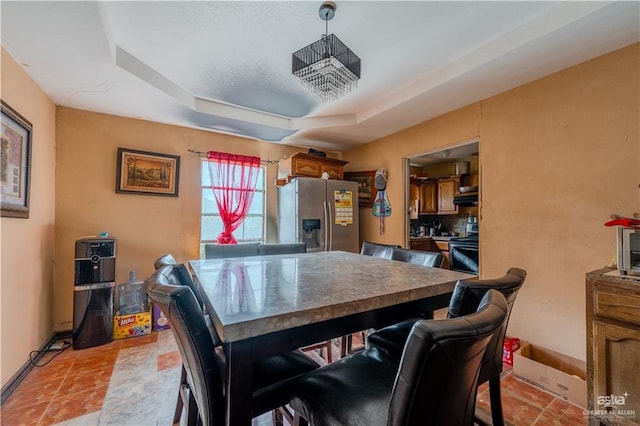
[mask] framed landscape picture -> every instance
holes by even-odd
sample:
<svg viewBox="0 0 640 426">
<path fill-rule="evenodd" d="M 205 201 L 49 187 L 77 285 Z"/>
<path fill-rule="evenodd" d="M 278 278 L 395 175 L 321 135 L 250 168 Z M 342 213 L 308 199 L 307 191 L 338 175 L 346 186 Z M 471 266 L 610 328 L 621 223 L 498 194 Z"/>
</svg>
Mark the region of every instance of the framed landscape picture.
<svg viewBox="0 0 640 426">
<path fill-rule="evenodd" d="M 172 196 L 178 197 L 180 157 L 173 155 L 142 151 L 123 148 L 118 148 L 117 159 L 116 186 L 116 193 L 123 193 L 147 195 Z"/>
<path fill-rule="evenodd" d="M 0 157 L 1 211 L 1 217 L 29 218 L 30 177 L 32 125 L 2 100 L 1 105 Z"/>
<path fill-rule="evenodd" d="M 359 172 L 344 172 L 344 179 L 350 181 L 354 181 L 358 183 L 358 203 L 360 207 L 372 207 L 377 193 L 377 191 L 374 186 L 375 171 L 363 171 Z"/>
</svg>

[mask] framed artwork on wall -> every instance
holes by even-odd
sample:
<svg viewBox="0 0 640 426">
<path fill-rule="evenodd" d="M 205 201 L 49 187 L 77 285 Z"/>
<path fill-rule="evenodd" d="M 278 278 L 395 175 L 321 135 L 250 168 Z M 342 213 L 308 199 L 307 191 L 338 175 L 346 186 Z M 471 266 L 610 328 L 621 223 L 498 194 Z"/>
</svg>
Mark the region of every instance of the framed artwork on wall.
<svg viewBox="0 0 640 426">
<path fill-rule="evenodd" d="M 0 159 L 1 209 L 1 217 L 29 218 L 30 177 L 32 124 L 24 118 L 3 101 L 1 101 Z"/>
<path fill-rule="evenodd" d="M 180 157 L 173 155 L 142 151 L 123 148 L 118 148 L 117 155 L 116 188 L 117 193 L 167 196 L 178 197 Z"/>
<path fill-rule="evenodd" d="M 377 191 L 374 186 L 374 180 L 376 171 L 362 171 L 358 172 L 344 172 L 344 179 L 350 181 L 354 181 L 358 183 L 358 201 L 359 207 L 372 207 L 377 193 Z"/>
</svg>

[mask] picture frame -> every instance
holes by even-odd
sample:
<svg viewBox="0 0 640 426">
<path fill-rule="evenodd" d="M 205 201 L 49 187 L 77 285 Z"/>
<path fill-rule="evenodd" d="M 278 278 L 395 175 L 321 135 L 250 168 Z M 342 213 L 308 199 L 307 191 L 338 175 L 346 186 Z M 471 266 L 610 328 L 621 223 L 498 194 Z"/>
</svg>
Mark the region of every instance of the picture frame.
<svg viewBox="0 0 640 426">
<path fill-rule="evenodd" d="M 29 219 L 30 197 L 30 177 L 32 145 L 32 124 L 6 103 L 0 100 L 1 112 L 0 151 L 0 216 Z"/>
<path fill-rule="evenodd" d="M 125 148 L 117 148 L 116 193 L 178 197 L 179 186 L 180 157 L 175 155 L 136 150 Z"/>
<path fill-rule="evenodd" d="M 376 171 L 361 171 L 357 172 L 344 172 L 344 179 L 350 181 L 358 182 L 358 201 L 359 207 L 372 207 L 376 196 L 378 192 L 374 185 L 375 175 Z"/>
</svg>

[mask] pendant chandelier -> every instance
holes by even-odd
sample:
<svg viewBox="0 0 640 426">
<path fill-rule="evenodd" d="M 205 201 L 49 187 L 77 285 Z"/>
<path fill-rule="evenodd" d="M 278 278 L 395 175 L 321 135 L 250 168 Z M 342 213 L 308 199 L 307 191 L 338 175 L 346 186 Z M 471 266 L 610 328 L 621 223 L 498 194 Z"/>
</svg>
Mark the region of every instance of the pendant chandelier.
<svg viewBox="0 0 640 426">
<path fill-rule="evenodd" d="M 335 17 L 336 4 L 328 1 L 323 3 L 319 10 L 319 17 L 325 21 L 325 34 L 317 41 L 297 51 L 292 54 L 292 73 L 301 80 L 306 89 L 326 102 L 335 100 L 353 91 L 357 86 L 357 82 L 360 77 L 360 71 L 361 65 L 360 58 L 338 39 L 334 34 L 328 35 L 328 21 Z"/>
</svg>

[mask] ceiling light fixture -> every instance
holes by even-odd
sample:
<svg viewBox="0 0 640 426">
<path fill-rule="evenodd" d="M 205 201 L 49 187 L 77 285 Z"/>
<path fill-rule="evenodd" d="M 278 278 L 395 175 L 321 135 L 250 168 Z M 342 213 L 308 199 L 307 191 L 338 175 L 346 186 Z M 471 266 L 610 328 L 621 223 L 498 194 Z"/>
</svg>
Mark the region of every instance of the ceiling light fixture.
<svg viewBox="0 0 640 426">
<path fill-rule="evenodd" d="M 307 90 L 319 97 L 324 101 L 333 101 L 353 91 L 357 86 L 357 82 L 360 77 L 361 62 L 359 57 L 338 39 L 334 34 L 328 35 L 328 21 L 335 17 L 336 4 L 328 1 L 322 4 L 319 10 L 319 17 L 325 21 L 325 34 L 317 41 L 297 51 L 292 54 L 292 73 L 299 78 Z"/>
</svg>

